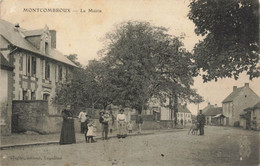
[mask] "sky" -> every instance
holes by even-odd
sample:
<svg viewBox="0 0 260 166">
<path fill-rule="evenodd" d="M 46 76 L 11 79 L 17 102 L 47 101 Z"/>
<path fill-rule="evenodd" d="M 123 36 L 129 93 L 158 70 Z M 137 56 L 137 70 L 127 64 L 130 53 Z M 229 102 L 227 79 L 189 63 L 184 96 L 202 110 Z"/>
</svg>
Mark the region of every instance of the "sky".
<svg viewBox="0 0 260 166">
<path fill-rule="evenodd" d="M 77 54 L 79 62 L 84 65 L 88 65 L 88 60 L 99 59 L 97 53 L 103 46 L 102 42 L 106 33 L 112 31 L 116 25 L 123 21 L 134 20 L 143 21 L 147 21 L 156 26 L 162 26 L 168 28 L 171 35 L 178 36 L 185 34 L 184 47 L 190 51 L 198 41 L 204 39 L 200 36 L 197 36 L 194 32 L 195 27 L 192 21 L 188 19 L 187 15 L 189 11 L 189 6 L 190 0 L 105 0 L 20 0 L 0 0 L 0 18 L 10 22 L 14 24 L 19 23 L 21 27 L 28 30 L 41 29 L 46 25 L 51 29 L 57 30 L 57 49 L 66 55 L 71 54 Z M 215 82 L 204 83 L 200 77 L 195 78 L 194 87 L 200 95 L 204 97 L 205 102 L 199 104 L 199 109 L 204 108 L 208 102 L 222 106 L 221 102 L 232 92 L 233 86 L 243 87 L 245 83 L 249 83 L 250 88 L 256 92 L 260 97 L 260 79 L 249 80 L 247 76 L 243 73 L 236 82 L 234 79 L 222 79 Z M 25 12 L 33 8 L 38 8 L 42 9 L 51 8 L 65 9 L 64 11 L 70 10 L 70 12 Z M 188 104 L 188 107 L 193 114 L 197 113 L 198 106 L 193 104 Z M 96 10 L 102 12 L 89 12 L 89 9 Z"/>
</svg>

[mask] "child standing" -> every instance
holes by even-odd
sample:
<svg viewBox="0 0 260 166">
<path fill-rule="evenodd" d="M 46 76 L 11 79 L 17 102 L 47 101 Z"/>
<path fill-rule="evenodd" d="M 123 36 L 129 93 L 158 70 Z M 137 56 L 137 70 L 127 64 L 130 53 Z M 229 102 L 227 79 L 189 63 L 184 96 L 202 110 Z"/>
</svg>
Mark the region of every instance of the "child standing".
<svg viewBox="0 0 260 166">
<path fill-rule="evenodd" d="M 86 142 L 89 143 L 91 140 L 91 143 L 97 142 L 94 140 L 95 135 L 96 137 L 95 131 L 96 133 L 96 125 L 95 127 L 93 119 L 89 119 L 88 128 L 88 130 L 86 134 L 86 138 L 87 138 Z"/>
<path fill-rule="evenodd" d="M 127 124 L 129 125 L 127 126 L 129 134 L 132 133 L 133 127 L 133 125 L 131 121 Z"/>
</svg>

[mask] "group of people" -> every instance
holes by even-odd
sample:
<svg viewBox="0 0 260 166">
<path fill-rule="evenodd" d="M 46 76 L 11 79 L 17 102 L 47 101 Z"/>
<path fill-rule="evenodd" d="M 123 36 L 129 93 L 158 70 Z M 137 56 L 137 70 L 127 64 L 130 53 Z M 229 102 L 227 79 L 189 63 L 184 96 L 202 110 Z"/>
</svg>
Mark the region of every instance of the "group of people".
<svg viewBox="0 0 260 166">
<path fill-rule="evenodd" d="M 99 122 L 101 125 L 101 129 L 103 141 L 108 139 L 108 133 L 109 131 L 111 135 L 112 134 L 114 126 L 115 120 L 117 121 L 117 137 L 120 138 L 126 138 L 127 134 L 127 129 L 129 134 L 131 134 L 133 129 L 133 125 L 131 121 L 127 123 L 127 119 L 123 109 L 120 110 L 116 118 L 114 116 L 111 109 L 105 111 L 101 111 L 99 114 Z M 74 126 L 74 119 L 73 114 L 71 111 L 71 106 L 67 104 L 66 108 L 62 112 L 63 121 L 60 138 L 60 144 L 69 144 L 76 143 L 75 131 Z M 84 134 L 86 142 L 88 143 L 92 143 L 97 142 L 93 139 L 96 135 L 96 126 L 93 119 L 85 112 L 83 111 L 79 113 L 78 117 L 77 117 L 81 124 L 81 133 Z M 141 133 L 141 126 L 143 122 L 140 114 L 138 114 L 136 121 L 137 124 L 139 129 L 137 133 Z"/>
</svg>

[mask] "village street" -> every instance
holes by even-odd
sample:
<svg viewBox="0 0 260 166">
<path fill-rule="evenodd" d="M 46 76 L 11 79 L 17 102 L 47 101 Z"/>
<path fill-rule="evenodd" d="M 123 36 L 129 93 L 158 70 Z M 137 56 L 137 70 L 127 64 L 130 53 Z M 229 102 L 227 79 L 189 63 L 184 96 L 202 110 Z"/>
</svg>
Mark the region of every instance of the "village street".
<svg viewBox="0 0 260 166">
<path fill-rule="evenodd" d="M 91 166 L 116 165 L 127 165 L 131 166 L 140 165 L 155 165 L 174 165 L 178 166 L 189 165 L 217 165 L 259 165 L 259 132 L 251 131 L 235 128 L 206 126 L 204 136 L 187 135 L 188 129 L 178 131 L 159 133 L 152 135 L 133 136 L 118 140 L 117 138 L 113 138 L 107 141 L 98 140 L 98 142 L 90 144 L 83 143 L 79 143 L 71 145 L 54 145 L 38 146 L 1 150 L 1 162 L 2 166 L 14 165 L 25 166 L 45 165 L 58 166 L 87 165 Z"/>
</svg>

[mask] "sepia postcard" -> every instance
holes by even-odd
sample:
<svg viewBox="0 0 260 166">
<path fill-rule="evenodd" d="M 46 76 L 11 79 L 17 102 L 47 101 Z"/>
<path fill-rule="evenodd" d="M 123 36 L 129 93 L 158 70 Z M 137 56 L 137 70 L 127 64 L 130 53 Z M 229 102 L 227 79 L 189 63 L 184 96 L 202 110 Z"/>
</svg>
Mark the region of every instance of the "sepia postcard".
<svg viewBox="0 0 260 166">
<path fill-rule="evenodd" d="M 207 165 L 244 166 L 256 166 L 260 164 L 260 110 L 259 1 L 253 0 L 131 0 L 0 0 L 0 71 L 0 127 L 1 131 L 0 166 L 36 166 L 40 165 L 53 166 L 149 166 L 203 166 Z"/>
</svg>

